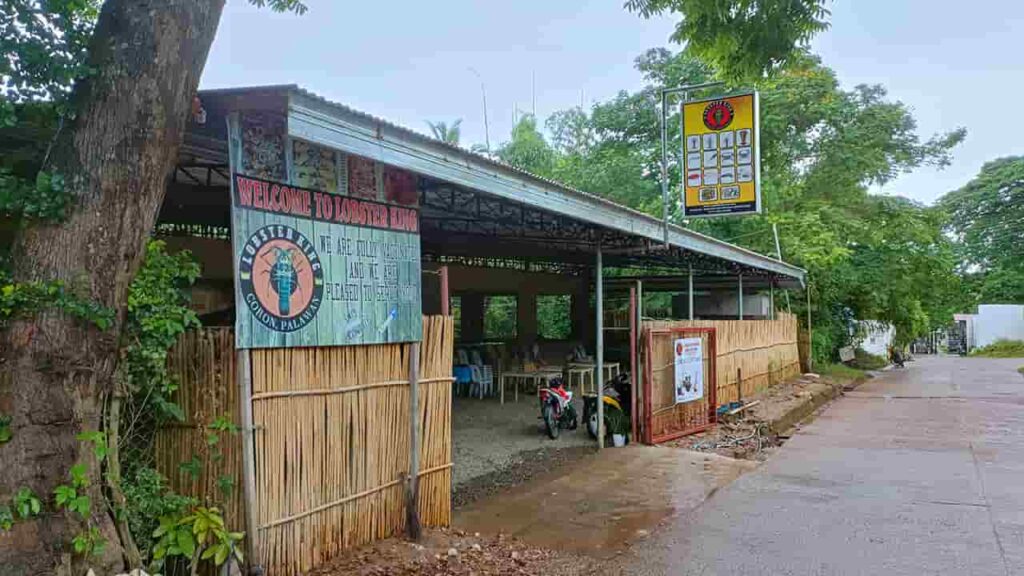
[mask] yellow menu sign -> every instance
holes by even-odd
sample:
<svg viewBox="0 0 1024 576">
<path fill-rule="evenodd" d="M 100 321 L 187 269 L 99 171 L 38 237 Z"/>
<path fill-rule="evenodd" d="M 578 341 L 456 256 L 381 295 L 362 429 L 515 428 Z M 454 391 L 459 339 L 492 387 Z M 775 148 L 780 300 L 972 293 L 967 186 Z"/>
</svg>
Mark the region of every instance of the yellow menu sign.
<svg viewBox="0 0 1024 576">
<path fill-rule="evenodd" d="M 683 193 L 684 215 L 688 217 L 699 217 L 756 213 L 761 212 L 758 106 L 757 92 L 752 92 L 725 97 L 683 102 L 682 107 L 683 129 Z"/>
</svg>

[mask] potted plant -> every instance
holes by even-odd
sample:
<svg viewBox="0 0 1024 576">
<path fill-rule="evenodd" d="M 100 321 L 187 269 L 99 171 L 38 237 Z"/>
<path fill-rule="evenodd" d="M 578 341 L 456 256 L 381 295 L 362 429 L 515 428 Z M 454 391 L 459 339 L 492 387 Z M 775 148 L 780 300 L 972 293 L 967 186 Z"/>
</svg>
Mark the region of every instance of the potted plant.
<svg viewBox="0 0 1024 576">
<path fill-rule="evenodd" d="M 629 429 L 629 418 L 623 411 L 612 409 L 605 414 L 605 422 L 607 429 L 607 433 L 611 434 L 614 447 L 620 447 L 625 446 Z"/>
</svg>

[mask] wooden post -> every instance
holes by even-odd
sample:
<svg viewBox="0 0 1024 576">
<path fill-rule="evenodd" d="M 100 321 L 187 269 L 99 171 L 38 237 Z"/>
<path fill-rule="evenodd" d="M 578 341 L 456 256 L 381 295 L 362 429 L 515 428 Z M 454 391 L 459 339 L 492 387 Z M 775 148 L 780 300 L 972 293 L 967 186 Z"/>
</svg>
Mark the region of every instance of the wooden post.
<svg viewBox="0 0 1024 576">
<path fill-rule="evenodd" d="M 809 282 L 808 282 L 805 291 L 806 291 L 807 303 L 807 324 L 808 346 L 808 353 L 807 362 L 809 370 L 813 372 L 813 339 L 812 324 L 811 301 L 811 296 Z"/>
<path fill-rule="evenodd" d="M 595 281 L 596 299 L 596 349 L 595 384 L 597 400 L 597 419 L 598 445 L 599 449 L 603 449 L 605 432 L 604 427 L 603 382 L 603 353 L 604 340 L 603 333 L 603 272 L 602 251 L 599 243 L 596 254 Z"/>
<path fill-rule="evenodd" d="M 441 304 L 440 308 L 442 317 L 450 315 L 450 298 L 449 291 L 448 266 L 443 266 L 439 269 L 440 283 L 440 288 Z"/>
<path fill-rule="evenodd" d="M 743 399 L 742 382 L 742 369 L 737 366 L 737 388 L 738 402 L 742 403 Z"/>
<path fill-rule="evenodd" d="M 633 377 L 632 401 L 634 406 L 634 412 L 637 416 L 637 438 L 644 434 L 643 423 L 639 422 L 642 411 L 644 396 L 642 368 L 643 364 L 643 345 L 642 341 L 643 325 L 643 280 L 637 280 L 636 285 L 636 328 L 634 338 L 635 371 Z"/>
<path fill-rule="evenodd" d="M 251 362 L 250 349 L 238 349 L 236 353 L 236 378 L 238 383 L 241 419 L 242 441 L 242 476 L 245 518 L 247 534 L 245 540 L 247 561 L 250 567 L 250 573 L 257 573 L 263 571 L 259 565 L 257 519 L 258 513 L 255 483 L 255 466 L 254 433 L 252 402 Z"/>
<path fill-rule="evenodd" d="M 774 291 L 774 279 L 769 280 L 770 298 L 770 311 L 769 318 L 774 321 L 775 317 Z"/>
<path fill-rule="evenodd" d="M 410 343 L 409 367 L 410 401 L 410 468 L 406 484 L 406 523 L 407 535 L 411 540 L 418 541 L 421 536 L 421 528 L 418 513 L 418 479 L 420 467 L 420 426 L 418 392 L 419 378 L 419 342 Z"/>
<path fill-rule="evenodd" d="M 689 266 L 688 283 L 688 319 L 692 321 L 694 318 L 694 296 L 693 273 L 693 269 L 692 265 Z"/>
<path fill-rule="evenodd" d="M 738 320 L 743 320 L 744 315 L 743 306 L 743 275 L 739 273 L 738 278 Z"/>
<path fill-rule="evenodd" d="M 629 309 L 630 319 L 630 372 L 632 396 L 630 417 L 631 421 L 631 439 L 635 440 L 637 436 L 637 420 L 636 416 L 637 412 L 636 393 L 637 385 L 636 370 L 638 365 L 636 362 L 637 341 L 636 343 L 637 321 L 637 287 L 634 286 L 630 288 L 630 305 Z"/>
</svg>

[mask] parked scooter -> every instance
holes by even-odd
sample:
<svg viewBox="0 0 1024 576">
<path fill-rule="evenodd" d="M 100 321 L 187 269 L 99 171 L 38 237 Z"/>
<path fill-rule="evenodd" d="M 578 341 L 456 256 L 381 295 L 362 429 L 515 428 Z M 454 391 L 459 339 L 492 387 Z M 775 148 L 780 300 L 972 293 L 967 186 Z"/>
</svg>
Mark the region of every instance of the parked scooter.
<svg viewBox="0 0 1024 576">
<path fill-rule="evenodd" d="M 608 417 L 613 412 L 619 412 L 618 417 L 628 422 L 631 413 L 632 391 L 629 373 L 622 372 L 605 385 L 602 398 L 605 405 L 604 414 L 606 435 L 610 435 L 612 432 L 609 420 L 615 420 L 616 416 Z M 591 438 L 597 439 L 598 435 L 597 416 L 597 395 L 586 395 L 584 399 L 584 420 Z"/>
<path fill-rule="evenodd" d="M 577 413 L 572 403 L 572 392 L 565 389 L 563 379 L 559 377 L 554 377 L 549 380 L 547 388 L 538 389 L 541 411 L 541 417 L 544 421 L 547 434 L 552 439 L 557 439 L 561 429 L 575 430 L 578 425 Z"/>
</svg>

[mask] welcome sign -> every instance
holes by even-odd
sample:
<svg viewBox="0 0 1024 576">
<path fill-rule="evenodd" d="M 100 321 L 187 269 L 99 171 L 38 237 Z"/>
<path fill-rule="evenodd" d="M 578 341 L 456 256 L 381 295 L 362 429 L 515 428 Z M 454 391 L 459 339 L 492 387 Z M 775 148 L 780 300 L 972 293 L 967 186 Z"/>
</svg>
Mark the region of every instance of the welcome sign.
<svg viewBox="0 0 1024 576">
<path fill-rule="evenodd" d="M 232 145 L 233 172 L 231 181 L 233 238 L 236 278 L 236 347 L 243 348 L 350 345 L 416 341 L 422 337 L 419 210 L 407 200 L 416 196 L 404 190 L 385 195 L 386 185 L 415 186 L 415 178 L 406 173 L 401 177 L 381 178 L 379 198 L 369 199 L 377 193 L 356 190 L 363 198 L 340 192 L 352 192 L 346 169 L 336 169 L 343 160 L 347 166 L 349 157 L 337 151 L 301 146 L 303 156 L 295 156 L 296 144 L 284 139 L 281 152 L 294 155 L 280 164 L 286 173 L 290 163 L 293 179 L 322 185 L 322 190 L 275 179 L 274 163 L 265 161 L 278 152 L 273 140 L 288 138 L 277 130 L 267 130 L 263 118 L 264 130 L 248 130 L 244 119 L 229 123 L 229 130 L 240 137 Z M 311 178 L 294 167 L 307 165 L 310 153 L 327 157 L 331 168 L 316 167 L 318 178 Z M 391 170 L 360 158 L 360 167 L 369 162 L 371 175 Z M 387 198 L 401 198 L 405 203 L 387 202 Z M 367 176 L 363 174 L 359 186 L 365 186 Z M 245 134 L 259 142 L 246 142 Z"/>
</svg>

